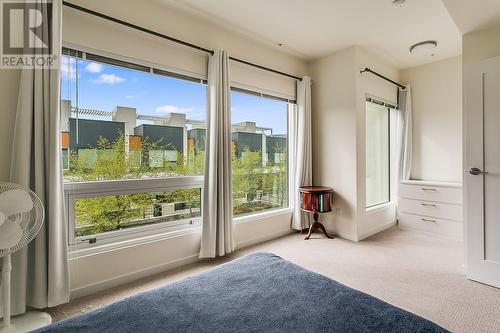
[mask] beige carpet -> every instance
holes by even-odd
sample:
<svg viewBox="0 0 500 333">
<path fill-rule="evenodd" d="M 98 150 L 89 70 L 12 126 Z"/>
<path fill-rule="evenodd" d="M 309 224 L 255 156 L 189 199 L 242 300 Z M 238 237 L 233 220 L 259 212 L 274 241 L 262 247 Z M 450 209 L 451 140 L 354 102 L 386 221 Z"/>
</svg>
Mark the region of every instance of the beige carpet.
<svg viewBox="0 0 500 333">
<path fill-rule="evenodd" d="M 407 231 L 392 228 L 360 243 L 355 243 L 338 238 L 331 240 L 322 238 L 318 233 L 315 238 L 305 242 L 302 235 L 295 234 L 240 250 L 227 258 L 193 264 L 103 292 L 75 300 L 69 304 L 52 309 L 51 314 L 58 320 L 97 308 L 134 294 L 164 285 L 202 271 L 228 260 L 255 251 L 267 251 L 275 253 L 290 261 L 372 295 L 392 304 L 422 316 L 454 332 L 500 332 L 500 289 L 494 288 L 467 280 L 464 275 L 463 256 L 463 248 L 461 243 Z"/>
</svg>

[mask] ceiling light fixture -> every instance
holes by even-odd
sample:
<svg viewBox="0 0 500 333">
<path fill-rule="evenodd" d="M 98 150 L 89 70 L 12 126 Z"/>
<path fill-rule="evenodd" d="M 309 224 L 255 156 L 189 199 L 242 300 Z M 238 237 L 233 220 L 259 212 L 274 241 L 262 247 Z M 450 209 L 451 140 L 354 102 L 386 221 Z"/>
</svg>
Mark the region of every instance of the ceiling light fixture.
<svg viewBox="0 0 500 333">
<path fill-rule="evenodd" d="M 393 0 L 392 3 L 394 7 L 398 8 L 402 7 L 405 3 L 406 0 Z"/>
<path fill-rule="evenodd" d="M 415 44 L 410 47 L 410 53 L 418 55 L 434 56 L 435 54 L 434 52 L 438 44 L 437 41 L 429 40 L 427 41 L 420 42 L 416 44 Z"/>
</svg>

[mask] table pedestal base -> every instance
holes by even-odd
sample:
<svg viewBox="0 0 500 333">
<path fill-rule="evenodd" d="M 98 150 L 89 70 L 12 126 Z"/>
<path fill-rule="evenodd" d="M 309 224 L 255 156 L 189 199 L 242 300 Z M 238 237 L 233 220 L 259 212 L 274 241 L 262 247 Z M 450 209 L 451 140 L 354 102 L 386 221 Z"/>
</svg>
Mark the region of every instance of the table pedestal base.
<svg viewBox="0 0 500 333">
<path fill-rule="evenodd" d="M 334 237 L 328 234 L 325 227 L 324 228 L 323 224 L 318 221 L 319 216 L 318 213 L 314 213 L 313 215 L 314 221 L 311 225 L 309 229 L 309 231 L 307 235 L 304 239 L 307 240 L 310 238 L 311 234 L 317 230 L 319 227 L 323 233 L 326 237 L 330 239 L 334 238 Z"/>
</svg>

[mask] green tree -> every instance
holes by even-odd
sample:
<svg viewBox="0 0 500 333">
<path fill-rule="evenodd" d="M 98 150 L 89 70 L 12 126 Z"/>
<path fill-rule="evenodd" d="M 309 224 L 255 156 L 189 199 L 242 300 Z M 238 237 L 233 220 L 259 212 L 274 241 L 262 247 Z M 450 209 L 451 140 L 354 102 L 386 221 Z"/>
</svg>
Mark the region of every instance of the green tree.
<svg viewBox="0 0 500 333">
<path fill-rule="evenodd" d="M 126 227 L 129 222 L 146 217 L 146 210 L 155 202 L 150 194 L 132 194 L 130 195 L 123 195 L 78 199 L 75 204 L 75 217 L 78 236 L 82 236 L 117 230 Z"/>
<path fill-rule="evenodd" d="M 266 181 L 265 192 L 270 194 L 272 202 L 276 204 L 276 206 L 281 207 L 287 202 L 288 198 L 288 181 L 287 177 L 288 173 L 287 166 L 287 151 L 285 147 L 280 147 L 276 146 L 274 150 L 278 157 L 278 161 L 271 161 L 267 163 L 266 168 Z"/>
<path fill-rule="evenodd" d="M 169 161 L 164 151 L 171 147 L 160 142 L 151 142 L 144 140 L 139 149 L 126 150 L 125 135 L 120 131 L 116 140 L 112 142 L 102 137 L 98 138 L 96 147 L 89 147 L 78 152 L 72 151 L 69 156 L 70 164 L 69 170 L 64 171 L 65 180 L 74 182 L 147 178 L 203 174 L 204 162 L 204 152 L 189 151 L 184 154 L 178 151 L 176 161 Z M 200 213 L 195 211 L 201 204 L 199 189 L 184 189 L 161 194 L 151 193 L 116 195 L 78 199 L 75 203 L 75 216 L 77 231 L 77 235 L 81 236 L 105 232 L 130 227 L 149 217 L 153 214 L 155 205 L 160 205 L 164 203 L 185 202 L 190 213 L 186 218 L 195 216 Z M 150 158 L 153 152 L 160 152 L 161 162 L 159 166 L 152 165 Z"/>
<path fill-rule="evenodd" d="M 103 138 L 99 138 L 96 147 L 90 147 L 77 153 L 73 151 L 69 155 L 70 169 L 65 171 L 65 180 L 70 181 L 87 181 L 114 180 L 199 175 L 204 175 L 204 152 L 191 149 L 185 152 L 177 151 L 176 158 L 172 158 L 172 154 L 166 154 L 164 150 L 173 150 L 171 146 L 156 142 L 151 142 L 146 138 L 138 149 L 126 150 L 126 136 L 121 132 L 113 143 Z M 201 202 L 200 189 L 183 189 L 170 192 L 114 195 L 76 200 L 75 214 L 78 235 L 82 236 L 126 228 L 143 223 L 148 223 L 156 208 L 166 203 L 184 203 L 189 213 L 181 218 L 191 218 L 200 214 Z M 234 214 L 238 215 L 282 206 L 287 202 L 288 190 L 286 148 L 275 147 L 274 151 L 280 156 L 278 160 L 263 162 L 262 152 L 245 149 L 238 157 L 233 146 L 232 161 Z"/>
<path fill-rule="evenodd" d="M 248 203 L 252 201 L 257 195 L 257 191 L 262 188 L 262 154 L 260 151 L 254 152 L 248 149 L 244 149 L 241 154 L 241 157 L 238 157 L 234 148 L 233 150 L 232 164 L 233 186 L 233 201 L 236 207 L 241 201 Z"/>
<path fill-rule="evenodd" d="M 287 173 L 286 148 L 276 149 L 281 157 L 277 163 L 271 162 L 263 163 L 261 151 L 251 151 L 245 148 L 239 158 L 233 148 L 232 168 L 233 178 L 233 198 L 234 214 L 237 215 L 283 206 L 287 199 Z"/>
</svg>

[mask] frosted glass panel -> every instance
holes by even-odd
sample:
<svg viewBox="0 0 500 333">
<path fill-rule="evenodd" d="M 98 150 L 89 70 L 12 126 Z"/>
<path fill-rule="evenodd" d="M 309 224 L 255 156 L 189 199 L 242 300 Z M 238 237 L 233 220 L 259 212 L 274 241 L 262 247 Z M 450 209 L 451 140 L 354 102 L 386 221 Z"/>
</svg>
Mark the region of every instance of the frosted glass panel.
<svg viewBox="0 0 500 333">
<path fill-rule="evenodd" d="M 390 201 L 390 196 L 389 147 L 390 138 L 389 131 L 389 110 L 387 107 L 370 102 L 366 102 L 366 207 L 370 207 L 385 203 Z"/>
<path fill-rule="evenodd" d="M 484 175 L 484 242 L 485 260 L 496 263 L 500 263 L 500 242 L 498 242 L 500 231 L 500 207 L 498 200 L 500 185 L 500 156 L 499 152 L 500 132 L 497 127 L 500 122 L 500 114 L 498 106 L 500 105 L 500 97 L 498 93 L 500 85 L 500 74 L 497 72 L 484 73 L 483 79 L 484 99 L 483 119 L 484 127 L 484 168 L 488 173 Z"/>
</svg>

